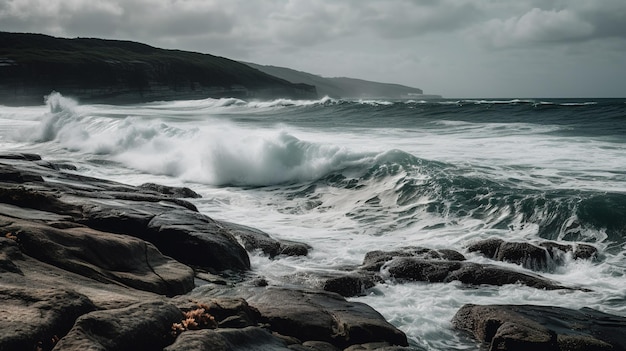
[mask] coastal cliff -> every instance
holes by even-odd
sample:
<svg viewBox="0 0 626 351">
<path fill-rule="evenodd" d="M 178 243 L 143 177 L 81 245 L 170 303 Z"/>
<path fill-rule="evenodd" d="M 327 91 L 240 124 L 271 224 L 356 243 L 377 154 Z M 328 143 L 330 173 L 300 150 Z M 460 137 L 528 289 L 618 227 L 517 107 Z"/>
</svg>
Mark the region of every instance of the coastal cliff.
<svg viewBox="0 0 626 351">
<path fill-rule="evenodd" d="M 161 100 L 233 97 L 253 99 L 289 98 L 304 99 L 318 98 L 315 87 L 307 84 L 294 84 L 282 79 L 269 75 L 239 62 L 207 54 L 176 50 L 166 50 L 135 42 L 86 38 L 63 39 L 40 34 L 13 33 L 0 32 L 0 104 L 10 105 L 41 104 L 44 96 L 55 90 L 83 102 L 100 103 L 128 103 Z"/>
<path fill-rule="evenodd" d="M 422 89 L 402 85 L 369 81 L 360 79 L 341 77 L 324 77 L 283 67 L 270 66 L 251 63 L 245 63 L 251 67 L 273 76 L 281 78 L 293 83 L 313 85 L 316 87 L 318 95 L 323 96 L 328 96 L 332 98 L 361 99 L 375 98 L 380 99 L 437 99 L 442 97 L 440 95 L 424 94 Z"/>
</svg>

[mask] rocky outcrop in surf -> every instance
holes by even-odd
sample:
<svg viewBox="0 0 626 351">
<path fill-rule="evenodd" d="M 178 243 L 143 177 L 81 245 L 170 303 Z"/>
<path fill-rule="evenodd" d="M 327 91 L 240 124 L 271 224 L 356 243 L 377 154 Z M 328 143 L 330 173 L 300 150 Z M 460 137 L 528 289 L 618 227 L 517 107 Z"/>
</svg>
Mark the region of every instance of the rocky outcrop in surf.
<svg viewBox="0 0 626 351">
<path fill-rule="evenodd" d="M 547 306 L 519 305 L 473 305 L 469 304 L 462 307 L 453 318 L 452 322 L 455 327 L 469 333 L 480 342 L 484 343 L 489 351 L 538 350 L 552 351 L 567 350 L 626 350 L 626 338 L 623 331 L 626 326 L 626 318 L 612 315 L 588 308 L 577 310 Z"/>
<path fill-rule="evenodd" d="M 131 350 L 142 349 L 191 350 L 215 349 L 226 350 L 262 349 L 269 350 L 311 350 L 356 349 L 402 349 L 408 344 L 405 334 L 390 324 L 375 310 L 365 304 L 345 301 L 339 294 L 301 288 L 267 287 L 263 280 L 251 279 L 248 250 L 261 252 L 275 260 L 290 255 L 306 255 L 310 247 L 303 243 L 277 240 L 257 229 L 216 220 L 198 213 L 194 204 L 177 196 L 193 198 L 199 195 L 186 188 L 175 188 L 148 184 L 136 187 L 81 175 L 66 164 L 44 161 L 36 154 L 0 154 L 0 311 L 0 350 Z"/>
</svg>

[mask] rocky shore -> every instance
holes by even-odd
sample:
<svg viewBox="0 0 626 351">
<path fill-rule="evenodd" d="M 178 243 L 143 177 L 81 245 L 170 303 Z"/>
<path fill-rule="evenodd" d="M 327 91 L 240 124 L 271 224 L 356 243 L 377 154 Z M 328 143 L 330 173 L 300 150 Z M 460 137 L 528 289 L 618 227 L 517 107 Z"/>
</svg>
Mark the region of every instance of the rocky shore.
<svg viewBox="0 0 626 351">
<path fill-rule="evenodd" d="M 305 243 L 277 240 L 260 230 L 203 216 L 187 198 L 199 197 L 190 189 L 147 184 L 138 187 L 82 176 L 69 164 L 50 162 L 31 154 L 0 154 L 0 350 L 308 350 L 412 350 L 405 335 L 369 306 L 345 298 L 363 294 L 379 282 L 419 281 L 427 283 L 459 281 L 469 286 L 523 284 L 539 289 L 585 290 L 550 280 L 540 274 L 559 265 L 567 254 L 582 260 L 600 260 L 598 251 L 591 245 L 553 242 L 507 243 L 495 238 L 472 244 L 465 253 L 445 249 L 409 248 L 389 252 L 377 251 L 367 254 L 361 266 L 345 268 L 345 273 L 319 277 L 319 286 L 269 286 L 265 280 L 250 273 L 249 251 L 258 250 L 275 260 L 289 255 L 307 255 L 312 248 Z M 458 311 L 451 324 L 462 333 L 468 333 L 492 350 L 626 350 L 626 339 L 620 331 L 626 326 L 626 319 L 586 308 L 574 310 L 544 306 L 465 306 Z M 465 255 L 472 252 L 535 270 L 534 274 L 500 265 L 468 262 Z"/>
</svg>

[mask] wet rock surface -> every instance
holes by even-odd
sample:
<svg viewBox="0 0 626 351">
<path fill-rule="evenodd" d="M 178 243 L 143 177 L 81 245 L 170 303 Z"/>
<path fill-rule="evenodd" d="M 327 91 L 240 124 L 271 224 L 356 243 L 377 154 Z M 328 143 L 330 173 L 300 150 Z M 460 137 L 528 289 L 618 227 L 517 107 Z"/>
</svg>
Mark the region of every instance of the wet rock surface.
<svg viewBox="0 0 626 351">
<path fill-rule="evenodd" d="M 0 154 L 0 350 L 135 350 L 139 349 L 170 350 L 323 350 L 370 345 L 368 349 L 388 349 L 407 345 L 407 337 L 368 305 L 347 301 L 339 295 L 315 290 L 281 289 L 260 284 L 241 296 L 237 296 L 238 286 L 247 279 L 250 262 L 247 251 L 259 251 L 273 259 L 293 255 L 306 255 L 311 248 L 303 243 L 274 239 L 268 234 L 256 229 L 212 219 L 197 212 L 193 203 L 179 197 L 195 198 L 196 194 L 185 188 L 173 188 L 150 184 L 136 187 L 79 175 L 71 165 L 44 161 L 35 154 Z M 194 294 L 199 283 L 220 287 L 230 295 L 220 297 Z M 336 276 L 338 288 L 350 290 L 354 283 Z M 359 290 L 363 291 L 365 282 L 359 281 Z M 199 318 L 211 320 L 207 327 Z"/>
<path fill-rule="evenodd" d="M 562 263 L 566 255 L 571 255 L 573 259 L 585 259 L 592 260 L 598 258 L 598 250 L 593 245 L 582 243 L 559 243 L 551 241 L 541 241 L 536 243 L 526 242 L 508 242 L 498 238 L 490 238 L 475 242 L 468 247 L 468 252 L 476 252 L 481 254 L 488 258 L 500 261 L 513 263 L 521 265 L 526 268 L 537 271 L 550 271 Z"/>
<path fill-rule="evenodd" d="M 470 333 L 473 337 L 487 346 L 488 350 L 543 350 L 547 351 L 572 350 L 626 350 L 626 336 L 623 332 L 626 325 L 626 318 L 612 315 L 588 308 L 577 310 L 548 306 L 518 305 L 465 305 L 457 312 L 452 321 L 455 327 Z"/>
</svg>

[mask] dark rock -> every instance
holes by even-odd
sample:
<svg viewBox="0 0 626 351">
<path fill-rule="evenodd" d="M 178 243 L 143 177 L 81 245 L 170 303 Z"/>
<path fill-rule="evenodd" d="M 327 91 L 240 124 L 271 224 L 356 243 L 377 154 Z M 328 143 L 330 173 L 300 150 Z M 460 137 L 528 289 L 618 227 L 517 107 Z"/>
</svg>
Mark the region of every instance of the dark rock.
<svg viewBox="0 0 626 351">
<path fill-rule="evenodd" d="M 470 245 L 467 248 L 469 252 L 478 252 L 486 257 L 491 258 L 495 258 L 498 250 L 500 246 L 504 241 L 504 240 L 497 238 L 491 238 L 489 239 L 481 240 Z"/>
<path fill-rule="evenodd" d="M 40 166 L 48 168 L 54 170 L 71 170 L 76 171 L 77 167 L 71 164 L 45 161 L 37 161 L 36 164 Z"/>
<path fill-rule="evenodd" d="M 188 292 L 194 287 L 194 273 L 190 268 L 168 257 L 162 255 L 153 245 L 132 237 L 101 232 L 88 228 L 81 227 L 62 230 L 43 225 L 15 220 L 10 226 L 4 227 L 3 231 L 13 232 L 20 247 L 23 252 L 42 261 L 102 282 L 122 284 L 138 289 L 171 296 Z"/>
<path fill-rule="evenodd" d="M 185 187 L 174 187 L 168 186 L 152 183 L 145 183 L 137 187 L 140 189 L 153 191 L 160 194 L 176 197 L 185 198 L 200 198 L 203 197 L 189 188 Z"/>
<path fill-rule="evenodd" d="M 37 154 L 23 153 L 0 153 L 0 159 L 15 160 L 33 161 L 37 161 L 41 160 L 41 156 Z"/>
<path fill-rule="evenodd" d="M 151 301 L 137 304 L 120 309 L 97 311 L 86 314 L 80 317 L 66 336 L 61 339 L 54 349 L 59 351 L 74 350 L 89 350 L 118 351 L 144 349 L 142 350 L 159 350 L 172 343 L 173 339 L 171 332 L 173 323 L 180 322 L 183 317 L 182 312 L 173 305 L 160 301 Z"/>
<path fill-rule="evenodd" d="M 19 267 L 13 262 L 13 260 L 22 258 L 22 254 L 18 247 L 16 240 L 17 238 L 11 233 L 7 233 L 5 237 L 0 237 L 0 273 L 4 272 L 8 272 L 23 275 L 23 273 Z"/>
<path fill-rule="evenodd" d="M 396 279 L 413 281 L 436 282 L 449 282 L 457 280 L 465 284 L 478 285 L 486 284 L 499 286 L 507 284 L 523 284 L 532 287 L 551 290 L 560 289 L 570 289 L 550 280 L 540 276 L 520 272 L 502 267 L 468 262 L 449 261 L 439 260 L 427 260 L 410 257 L 401 257 L 392 260 L 385 267 L 391 276 Z"/>
<path fill-rule="evenodd" d="M 441 256 L 442 259 L 450 261 L 464 261 L 466 260 L 465 256 L 457 251 L 449 249 L 441 249 L 437 250 Z"/>
<path fill-rule="evenodd" d="M 0 181 L 5 182 L 14 183 L 37 182 L 43 182 L 43 178 L 41 176 L 34 174 L 30 172 L 26 172 L 18 170 L 13 167 L 1 164 L 0 165 Z"/>
<path fill-rule="evenodd" d="M 364 294 L 366 290 L 371 288 L 375 285 L 374 280 L 371 276 L 361 274 L 357 274 L 351 273 L 353 274 L 328 279 L 324 283 L 322 289 L 326 291 L 337 293 L 345 297 L 351 297 Z"/>
<path fill-rule="evenodd" d="M 342 351 L 333 345 L 327 342 L 319 341 L 307 341 L 303 343 L 302 344 L 302 345 L 310 350 L 315 351 Z"/>
<path fill-rule="evenodd" d="M 550 306 L 514 305 L 490 305 L 486 306 L 472 305 L 465 305 L 457 313 L 451 321 L 456 328 L 469 332 L 478 340 L 489 344 L 489 350 L 544 350 L 548 351 L 573 350 L 626 350 L 626 337 L 623 331 L 626 326 L 626 318 L 611 315 L 587 308 L 576 310 Z"/>
<path fill-rule="evenodd" d="M 280 339 L 275 337 L 266 330 L 258 327 L 247 327 L 242 329 L 208 329 L 188 331 L 183 332 L 176 340 L 173 344 L 165 348 L 164 351 L 237 351 L 243 350 L 274 351 L 288 351 L 286 344 Z"/>
<path fill-rule="evenodd" d="M 247 251 L 252 251 L 259 250 L 271 258 L 278 256 L 276 255 L 297 256 L 306 256 L 310 247 L 305 244 L 292 241 L 283 241 L 272 238 L 270 235 L 260 230 L 246 226 L 229 222 L 221 221 L 221 225 L 231 234 L 235 237 L 239 239 Z"/>
<path fill-rule="evenodd" d="M 347 302 L 341 295 L 325 292 L 289 289 L 270 288 L 262 289 L 257 288 L 253 290 L 247 300 L 250 305 L 256 307 L 262 315 L 262 322 L 267 323 L 272 331 L 306 341 L 314 340 L 327 342 L 341 348 L 356 344 L 380 341 L 385 341 L 395 345 L 407 346 L 407 340 L 405 335 L 386 321 L 380 314 L 367 305 L 356 302 Z"/>
<path fill-rule="evenodd" d="M 585 244 L 565 244 L 548 241 L 543 241 L 536 244 L 524 242 L 507 242 L 497 238 L 491 238 L 476 242 L 469 246 L 467 251 L 474 252 L 478 252 L 489 258 L 499 261 L 509 262 L 519 264 L 528 269 L 539 271 L 549 271 L 553 269 L 555 265 L 562 264 L 566 253 L 572 252 L 572 256 L 576 259 L 592 259 L 597 257 L 597 249 L 591 245 Z"/>
<path fill-rule="evenodd" d="M 279 254 L 286 256 L 307 256 L 311 248 L 312 247 L 306 244 L 288 240 L 280 240 L 280 250 Z"/>
<path fill-rule="evenodd" d="M 165 254 L 175 258 L 183 263 L 202 267 L 210 270 L 219 271 L 229 270 L 240 271 L 251 269 L 248 255 L 245 250 L 230 233 L 217 222 L 206 216 L 185 210 L 173 209 L 167 212 L 156 215 L 148 224 L 146 233 L 142 238 L 152 243 Z"/>
<path fill-rule="evenodd" d="M 573 288 L 568 288 L 546 278 L 533 274 L 524 273 L 509 269 L 497 266 L 477 264 L 478 263 L 464 263 L 459 270 L 451 272 L 445 281 L 447 282 L 457 280 L 465 284 L 480 285 L 485 284 L 499 286 L 510 284 L 521 284 L 540 289 L 552 290 L 563 289 L 571 290 Z"/>
<path fill-rule="evenodd" d="M 574 251 L 573 256 L 576 259 L 592 259 L 596 258 L 598 254 L 598 249 L 593 246 L 586 244 L 577 244 Z"/>
<path fill-rule="evenodd" d="M 216 322 L 220 328 L 242 328 L 257 325 L 261 317 L 259 311 L 250 305 L 242 298 L 229 297 L 201 298 L 191 300 L 183 296 L 176 298 L 177 306 L 183 311 L 192 310 L 202 308 L 209 314 L 214 317 Z"/>
<path fill-rule="evenodd" d="M 434 260 L 426 260 L 409 257 L 405 257 L 403 258 L 397 258 L 391 261 L 386 267 L 390 275 L 397 279 L 404 279 L 414 281 L 437 282 L 444 282 L 453 271 L 459 270 L 463 265 L 459 262 Z"/>
<path fill-rule="evenodd" d="M 63 337 L 70 329 L 78 317 L 95 309 L 93 303 L 85 296 L 72 291 L 60 289 L 41 289 L 29 287 L 27 288 L 9 285 L 5 285 L 4 281 L 0 288 L 0 350 L 35 350 L 38 345 L 43 349 L 50 350 L 57 338 Z"/>
<path fill-rule="evenodd" d="M 24 208 L 34 209 L 64 215 L 76 217 L 80 217 L 80 208 L 71 204 L 66 203 L 62 201 L 57 197 L 48 192 L 33 190 L 21 185 L 19 186 L 14 186 L 0 185 L 0 202 L 13 205 Z"/>
<path fill-rule="evenodd" d="M 436 250 L 427 248 L 415 247 L 409 247 L 404 249 L 392 251 L 374 251 L 368 252 L 365 256 L 361 269 L 369 271 L 379 271 L 382 266 L 387 262 L 395 258 L 402 257 L 408 257 L 419 258 L 427 260 L 432 259 L 441 259 L 451 261 L 464 261 L 465 257 L 460 253 L 456 251 L 448 249 Z"/>
<path fill-rule="evenodd" d="M 415 351 L 415 349 L 408 347 L 399 346 L 395 346 L 385 342 L 379 342 L 377 343 L 370 343 L 355 345 L 349 347 L 343 350 L 346 351 Z"/>
<path fill-rule="evenodd" d="M 521 265 L 526 268 L 533 270 L 545 270 L 548 268 L 549 256 L 545 248 L 540 247 L 529 243 L 519 242 L 502 242 L 499 247 L 496 254 L 495 259 L 499 261 L 509 262 Z"/>
</svg>

